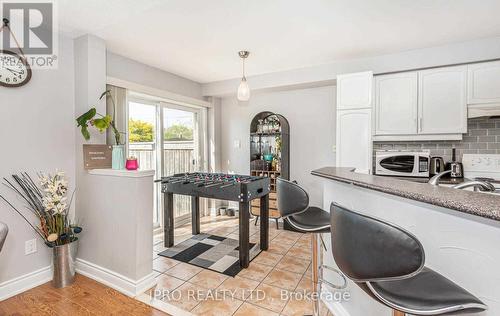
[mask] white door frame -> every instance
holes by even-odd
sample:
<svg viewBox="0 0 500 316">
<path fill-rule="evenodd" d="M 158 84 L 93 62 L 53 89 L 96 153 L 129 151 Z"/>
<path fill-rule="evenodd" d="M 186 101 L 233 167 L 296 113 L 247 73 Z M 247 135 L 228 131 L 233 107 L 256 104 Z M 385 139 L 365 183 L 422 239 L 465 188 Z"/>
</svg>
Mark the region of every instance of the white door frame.
<svg viewBox="0 0 500 316">
<path fill-rule="evenodd" d="M 198 106 L 189 106 L 177 104 L 169 102 L 154 100 L 156 98 L 140 97 L 135 94 L 129 95 L 127 99 L 125 128 L 128 132 L 129 108 L 129 103 L 133 102 L 141 104 L 156 106 L 156 118 L 155 145 L 157 177 L 161 177 L 164 169 L 163 149 L 164 145 L 163 120 L 163 110 L 167 108 L 170 109 L 175 109 L 188 112 L 193 112 L 196 116 L 195 123 L 198 125 L 194 128 L 196 140 L 195 143 L 195 157 L 198 171 L 206 171 L 208 167 L 207 159 L 208 155 L 208 150 L 207 146 L 208 142 L 207 108 Z M 155 197 L 157 204 L 157 213 L 158 222 L 154 226 L 154 234 L 160 233 L 163 229 L 163 195 L 158 193 Z M 208 209 L 206 198 L 200 201 L 202 209 Z M 129 136 L 127 131 L 126 142 L 126 152 L 128 153 Z M 159 183 L 157 188 L 159 191 Z M 203 216 L 207 214 L 199 214 Z"/>
</svg>

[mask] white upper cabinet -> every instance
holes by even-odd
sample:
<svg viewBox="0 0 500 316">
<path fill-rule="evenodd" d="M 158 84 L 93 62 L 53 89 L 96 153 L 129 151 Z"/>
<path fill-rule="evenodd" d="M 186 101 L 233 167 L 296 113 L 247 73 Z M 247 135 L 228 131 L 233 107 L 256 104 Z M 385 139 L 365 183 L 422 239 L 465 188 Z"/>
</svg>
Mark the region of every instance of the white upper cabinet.
<svg viewBox="0 0 500 316">
<path fill-rule="evenodd" d="M 418 110 L 419 116 L 418 133 L 423 134 L 442 134 L 467 133 L 467 102 L 466 98 L 467 66 L 456 66 L 454 67 L 445 67 L 419 71 L 419 79 Z"/>
<path fill-rule="evenodd" d="M 371 71 L 337 76 L 337 117 L 336 140 L 336 158 L 337 166 L 344 167 L 355 167 L 357 172 L 366 173 L 370 173 L 372 168 L 372 112 L 373 74 Z"/>
<path fill-rule="evenodd" d="M 496 103 L 500 104 L 500 61 L 496 61 L 492 62 L 487 62 L 468 65 L 468 104 L 481 104 Z"/>
<path fill-rule="evenodd" d="M 340 75 L 337 76 L 337 110 L 348 109 L 371 108 L 372 104 L 372 85 L 373 73 L 371 72 L 363 72 L 350 74 Z"/>
<path fill-rule="evenodd" d="M 370 173 L 372 168 L 372 152 L 371 109 L 357 109 L 355 110 L 343 110 L 337 111 L 337 132 L 336 139 L 337 153 L 336 157 L 337 161 L 337 166 L 342 167 L 355 167 L 357 172 L 364 173 Z"/>
<path fill-rule="evenodd" d="M 396 141 L 401 140 L 407 141 L 412 140 L 442 140 L 461 139 L 463 133 L 467 133 L 467 66 L 455 66 L 436 68 L 427 70 L 375 76 L 374 110 L 374 140 Z"/>
<path fill-rule="evenodd" d="M 375 135 L 404 135 L 417 133 L 417 102 L 418 80 L 417 72 L 405 72 L 396 74 L 383 75 L 375 77 Z"/>
</svg>

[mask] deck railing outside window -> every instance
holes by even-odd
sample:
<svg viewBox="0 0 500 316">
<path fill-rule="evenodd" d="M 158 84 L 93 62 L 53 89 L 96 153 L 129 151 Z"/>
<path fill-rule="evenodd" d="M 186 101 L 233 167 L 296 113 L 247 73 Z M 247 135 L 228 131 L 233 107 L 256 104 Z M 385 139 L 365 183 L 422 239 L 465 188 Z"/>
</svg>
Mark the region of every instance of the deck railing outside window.
<svg viewBox="0 0 500 316">
<path fill-rule="evenodd" d="M 194 159 L 195 147 L 194 141 L 165 141 L 163 148 L 164 171 L 162 175 L 166 176 L 178 173 L 193 172 L 195 171 Z M 129 156 L 134 156 L 138 159 L 139 165 L 141 169 L 155 169 L 156 162 L 154 150 L 155 143 L 151 142 L 137 142 L 133 143 L 129 143 Z M 181 218 L 190 215 L 190 210 L 191 204 L 189 197 L 175 195 L 174 202 L 175 218 Z"/>
</svg>

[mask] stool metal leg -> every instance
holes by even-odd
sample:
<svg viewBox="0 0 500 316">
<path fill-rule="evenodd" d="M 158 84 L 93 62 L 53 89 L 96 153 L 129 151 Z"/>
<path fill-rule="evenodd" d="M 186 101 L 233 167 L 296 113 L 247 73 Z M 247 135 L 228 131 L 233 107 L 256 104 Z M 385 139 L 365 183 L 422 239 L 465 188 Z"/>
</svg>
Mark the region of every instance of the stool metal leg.
<svg viewBox="0 0 500 316">
<path fill-rule="evenodd" d="M 258 222 L 259 218 L 259 216 L 256 216 L 254 224 L 254 226 L 256 226 Z"/>
<path fill-rule="evenodd" d="M 313 233 L 311 238 L 312 248 L 312 274 L 313 290 L 316 294 L 313 298 L 313 315 L 318 316 L 320 311 L 320 302 L 319 295 L 321 290 L 320 285 L 321 287 L 319 280 L 322 279 L 322 275 L 318 275 L 323 272 L 320 268 L 322 265 L 322 254 L 321 247 L 318 242 L 318 234 Z"/>
<path fill-rule="evenodd" d="M 312 245 L 312 273 L 313 291 L 315 291 L 317 295 L 313 299 L 313 315 L 316 316 L 320 315 L 320 307 L 321 303 L 320 301 L 321 287 L 323 283 L 330 287 L 334 289 L 341 290 L 347 288 L 347 280 L 342 272 L 332 267 L 323 264 L 323 249 L 326 249 L 326 246 L 320 234 L 313 232 L 311 241 Z M 323 272 L 325 269 L 335 273 L 342 279 L 343 283 L 342 285 L 334 284 L 328 281 L 323 278 Z M 405 316 L 404 314 L 400 315 L 398 314 L 393 316 Z"/>
</svg>

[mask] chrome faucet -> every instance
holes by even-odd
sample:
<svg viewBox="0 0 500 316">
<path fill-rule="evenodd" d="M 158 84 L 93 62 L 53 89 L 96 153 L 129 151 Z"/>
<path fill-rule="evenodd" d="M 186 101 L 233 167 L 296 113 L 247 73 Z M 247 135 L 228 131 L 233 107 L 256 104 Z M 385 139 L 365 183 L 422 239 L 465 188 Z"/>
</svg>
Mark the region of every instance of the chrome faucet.
<svg viewBox="0 0 500 316">
<path fill-rule="evenodd" d="M 448 170 L 441 172 L 433 176 L 427 183 L 435 186 L 439 185 L 439 181 L 441 177 L 447 174 L 451 173 L 451 170 Z"/>
<path fill-rule="evenodd" d="M 474 187 L 475 192 L 478 189 L 482 191 L 489 192 L 495 192 L 496 188 L 490 183 L 483 181 L 474 180 L 472 181 L 467 181 L 457 185 L 453 186 L 453 188 L 458 189 L 464 189 L 470 187 Z"/>
</svg>

